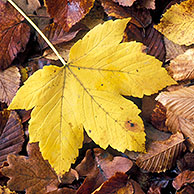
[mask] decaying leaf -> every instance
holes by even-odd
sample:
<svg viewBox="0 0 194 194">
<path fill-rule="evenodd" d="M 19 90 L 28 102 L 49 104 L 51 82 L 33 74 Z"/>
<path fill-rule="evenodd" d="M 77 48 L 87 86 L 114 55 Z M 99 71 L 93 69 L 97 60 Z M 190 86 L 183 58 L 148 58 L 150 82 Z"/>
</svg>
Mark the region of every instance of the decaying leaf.
<svg viewBox="0 0 194 194">
<path fill-rule="evenodd" d="M 9 155 L 8 160 L 9 166 L 5 167 L 1 170 L 4 175 L 9 177 L 10 179 L 8 182 L 8 187 L 12 190 L 22 191 L 25 189 L 27 194 L 36 194 L 34 193 L 45 194 L 46 192 L 50 192 L 57 189 L 58 184 L 59 184 L 57 176 L 54 171 L 50 166 L 48 162 L 43 159 L 41 154 L 39 150 L 38 143 L 28 144 L 28 150 L 29 158 L 22 156 Z"/>
<path fill-rule="evenodd" d="M 178 56 L 174 59 L 170 61 L 170 67 L 169 65 L 168 70 L 172 76 L 176 81 L 185 80 L 190 80 L 194 79 L 194 49 L 188 49 L 185 53 Z"/>
<path fill-rule="evenodd" d="M 133 166 L 133 162 L 130 160 L 126 158 L 122 157 L 114 157 L 110 154 L 109 153 L 102 150 L 102 149 L 98 148 L 94 149 L 94 156 L 93 158 L 92 150 L 88 150 L 85 157 L 82 161 L 76 168 L 80 176 L 86 176 L 86 178 L 84 182 L 80 188 L 79 187 L 78 193 L 86 193 L 86 190 L 90 193 L 100 186 L 102 183 L 111 177 L 117 172 L 122 172 L 124 173 L 128 171 Z"/>
<path fill-rule="evenodd" d="M 2 133 L 4 129 L 4 127 L 5 127 L 9 117 L 10 113 L 10 111 L 6 110 L 2 110 L 4 111 L 0 111 L 0 137 Z"/>
<path fill-rule="evenodd" d="M 191 87 L 187 87 L 171 92 L 164 92 L 160 93 L 156 99 L 157 100 L 165 106 L 167 110 L 167 114 L 166 125 L 171 132 L 176 133 L 177 131 L 181 131 L 184 135 L 186 137 L 188 137 L 189 147 L 191 151 L 194 149 L 194 107 L 193 103 L 194 101 L 194 86 L 189 86 Z"/>
<path fill-rule="evenodd" d="M 137 8 L 136 6 L 128 7 L 124 7 L 120 6 L 116 3 L 111 0 L 100 0 L 101 3 L 104 9 L 108 16 L 114 17 L 117 18 L 126 18 L 130 17 L 133 18 L 129 21 L 132 23 L 136 25 L 141 28 L 145 28 L 146 27 L 150 24 L 151 24 L 152 19 L 150 14 L 149 10 L 148 10 L 144 8 Z"/>
<path fill-rule="evenodd" d="M 118 3 L 123 6 L 129 6 L 129 7 L 137 0 L 111 0 L 114 1 L 116 3 Z"/>
<path fill-rule="evenodd" d="M 138 3 L 142 6 L 148 9 L 153 9 L 154 11 L 155 7 L 155 0 L 139 0 Z"/>
<path fill-rule="evenodd" d="M 159 24 L 154 27 L 163 34 L 170 40 L 178 44 L 188 46 L 194 43 L 194 24 L 193 20 L 194 14 L 194 0 L 188 0 L 183 2 L 179 5 L 179 4 L 172 5 L 170 9 L 166 11 L 161 20 Z"/>
<path fill-rule="evenodd" d="M 165 60 L 165 48 L 163 38 L 161 33 L 154 29 L 152 24 L 145 28 L 140 28 L 134 24 L 133 24 L 130 22 L 127 27 L 126 32 L 127 34 L 126 41 L 137 40 L 135 41 L 141 42 L 145 45 L 147 46 L 146 52 L 151 55 L 154 56 L 160 60 L 163 61 Z"/>
<path fill-rule="evenodd" d="M 17 91 L 19 87 L 20 81 L 20 75 L 19 71 L 17 67 L 11 67 L 1 72 L 0 70 L 0 101 L 3 102 L 7 103 L 9 105 L 11 102 L 13 98 L 16 94 Z"/>
<path fill-rule="evenodd" d="M 39 0 L 12 0 L 27 14 L 33 14 L 34 10 L 35 11 L 40 7 L 41 7 Z"/>
<path fill-rule="evenodd" d="M 106 193 L 115 194 L 144 194 L 144 193 L 141 188 L 139 184 L 133 180 L 128 180 L 128 176 L 126 174 L 119 172 L 118 172 L 108 180 L 102 184 L 99 188 L 95 190 L 92 194 L 108 194 Z"/>
<path fill-rule="evenodd" d="M 194 171 L 191 171 L 188 170 L 184 171 L 181 173 L 174 179 L 172 184 L 175 189 L 177 190 L 181 189 L 182 186 L 188 183 L 193 183 L 194 181 Z"/>
<path fill-rule="evenodd" d="M 1 0 L 0 2 L 0 41 L 1 45 L 0 56 L 0 69 L 4 69 L 7 68 L 16 57 L 18 53 L 23 51 L 29 39 L 30 35 L 30 27 L 26 24 L 21 22 L 25 19 L 19 13 L 19 12 L 8 3 L 3 3 Z"/>
<path fill-rule="evenodd" d="M 184 157 L 177 161 L 177 166 L 180 171 L 188 170 L 193 171 L 194 171 L 194 161 L 193 163 L 194 159 L 194 153 L 189 153 L 189 152 L 185 154 Z"/>
<path fill-rule="evenodd" d="M 111 20 L 97 26 L 87 33 L 83 39 L 78 41 L 71 49 L 68 63 L 64 67 L 50 66 L 44 66 L 44 68 L 35 72 L 25 83 L 16 95 L 8 109 L 30 109 L 35 108 L 32 111 L 29 129 L 30 138 L 30 142 L 40 142 L 40 149 L 44 159 L 48 159 L 49 162 L 59 175 L 70 169 L 70 165 L 78 155 L 78 149 L 82 146 L 83 138 L 83 126 L 90 137 L 105 150 L 109 145 L 122 152 L 126 150 L 145 151 L 145 135 L 142 119 L 137 115 L 141 112 L 134 103 L 124 98 L 122 95 L 131 95 L 135 97 L 143 97 L 144 94 L 149 95 L 156 92 L 166 86 L 176 83 L 167 73 L 165 69 L 161 67 L 162 63 L 153 57 L 141 52 L 144 48 L 142 44 L 134 42 L 120 43 L 123 38 L 124 30 L 129 19 Z"/>
<path fill-rule="evenodd" d="M 0 135 L 0 165 L 5 161 L 7 160 L 7 156 L 10 154 L 16 154 L 20 152 L 24 141 L 22 127 L 21 122 L 19 118 L 19 117 L 15 111 L 11 111 L 10 115 L 5 127 Z"/>
<path fill-rule="evenodd" d="M 181 153 L 183 150 L 183 143 L 184 139 L 182 134 L 181 133 L 177 133 L 173 135 L 167 140 L 163 141 L 156 141 L 152 142 L 148 145 L 147 152 L 148 153 L 141 153 L 138 158 L 136 162 L 137 165 L 141 168 L 147 171 L 152 172 L 164 172 L 169 169 L 174 165 L 177 158 Z"/>
<path fill-rule="evenodd" d="M 65 32 L 61 26 L 55 23 L 51 23 L 53 24 L 49 24 L 43 31 L 43 32 L 47 37 L 53 45 L 59 44 L 60 43 L 67 42 L 73 39 L 77 34 L 80 30 L 87 29 L 82 25 L 77 25 L 73 27 L 72 28 L 69 32 Z M 48 46 L 44 40 L 39 36 L 39 44 L 40 44 L 42 49 L 47 48 L 45 47 L 49 47 Z"/>
<path fill-rule="evenodd" d="M 165 45 L 166 55 L 166 61 L 172 60 L 173 59 L 179 55 L 183 54 L 187 49 L 188 51 L 188 49 L 193 47 L 192 45 L 188 47 L 188 46 L 183 45 L 179 45 L 170 40 L 165 37 L 164 38 Z"/>
<path fill-rule="evenodd" d="M 65 31 L 69 31 L 70 28 L 75 24 L 81 20 L 90 10 L 93 6 L 94 2 L 94 0 L 86 0 L 88 1 L 82 0 L 70 0 L 72 1 L 54 0 L 56 1 L 45 0 L 46 5 L 49 13 L 54 19 L 54 21 L 62 26 Z"/>
</svg>

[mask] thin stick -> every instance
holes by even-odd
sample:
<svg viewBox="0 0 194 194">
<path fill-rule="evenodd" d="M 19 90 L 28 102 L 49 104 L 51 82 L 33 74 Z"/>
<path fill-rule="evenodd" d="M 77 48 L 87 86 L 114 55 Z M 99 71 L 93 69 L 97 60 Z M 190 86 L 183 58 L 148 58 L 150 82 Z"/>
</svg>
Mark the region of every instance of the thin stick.
<svg viewBox="0 0 194 194">
<path fill-rule="evenodd" d="M 53 51 L 59 59 L 64 66 L 66 65 L 66 62 L 65 61 L 61 56 L 57 50 L 53 45 L 48 39 L 36 25 L 21 9 L 11 0 L 6 0 L 23 16 L 26 19 L 40 35 L 45 41 Z"/>
</svg>

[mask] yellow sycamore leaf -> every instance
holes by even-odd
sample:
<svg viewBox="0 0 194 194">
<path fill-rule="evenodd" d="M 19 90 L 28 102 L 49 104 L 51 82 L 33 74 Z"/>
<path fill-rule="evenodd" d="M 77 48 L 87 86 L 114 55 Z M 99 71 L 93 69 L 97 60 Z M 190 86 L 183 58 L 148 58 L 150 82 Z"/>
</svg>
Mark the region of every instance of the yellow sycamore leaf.
<svg viewBox="0 0 194 194">
<path fill-rule="evenodd" d="M 124 98 L 122 95 L 132 95 L 141 98 L 144 94 L 149 95 L 156 92 L 164 87 L 175 83 L 167 73 L 165 69 L 161 67 L 162 63 L 153 57 L 141 52 L 144 48 L 142 44 L 134 42 L 125 43 L 121 43 L 126 25 L 130 19 L 120 19 L 122 20 L 109 21 L 97 26 L 87 34 L 83 39 L 78 41 L 71 49 L 68 64 L 62 67 L 52 66 L 46 66 L 32 75 L 19 90 L 8 109 L 33 109 L 30 122 L 29 129 L 30 142 L 35 142 L 39 141 L 40 149 L 44 158 L 47 159 L 58 174 L 62 174 L 70 168 L 71 163 L 73 163 L 78 155 L 78 149 L 81 148 L 83 140 L 83 127 L 91 138 L 105 150 L 109 145 L 118 150 L 123 152 L 125 149 L 143 152 L 145 151 L 145 136 L 143 123 L 141 119 L 138 115 L 140 111 L 134 103 Z"/>
<path fill-rule="evenodd" d="M 153 27 L 159 31 L 170 40 L 178 44 L 188 46 L 194 43 L 194 0 L 188 0 L 181 3 L 182 4 L 178 4 L 172 5 L 170 9 L 165 12 L 159 24 Z"/>
</svg>

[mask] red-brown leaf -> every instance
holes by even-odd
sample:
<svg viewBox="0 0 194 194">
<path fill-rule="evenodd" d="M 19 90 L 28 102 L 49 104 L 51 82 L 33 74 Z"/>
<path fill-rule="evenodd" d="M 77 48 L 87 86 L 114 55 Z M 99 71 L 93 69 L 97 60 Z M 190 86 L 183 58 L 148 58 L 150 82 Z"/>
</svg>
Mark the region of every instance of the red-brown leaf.
<svg viewBox="0 0 194 194">
<path fill-rule="evenodd" d="M 8 182 L 8 187 L 12 190 L 22 191 L 25 189 L 27 194 L 44 194 L 48 192 L 51 192 L 57 189 L 58 184 L 59 184 L 57 175 L 51 167 L 49 163 L 43 159 L 41 153 L 40 154 L 38 143 L 33 143 L 28 145 L 28 150 L 29 158 L 22 156 L 9 155 L 8 160 L 9 166 L 2 169 L 2 173 L 10 178 Z"/>
<path fill-rule="evenodd" d="M 24 19 L 15 8 L 14 8 L 8 3 L 4 3 L 1 0 L 0 2 L 0 41 L 1 45 L 0 56 L 0 69 L 4 69 L 7 68 L 16 57 L 18 53 L 24 51 L 25 48 L 30 36 L 30 28 L 27 24 L 23 23 L 22 23 Z"/>
<path fill-rule="evenodd" d="M 10 154 L 16 154 L 20 152 L 24 141 L 22 127 L 21 122 L 16 112 L 15 111 L 11 111 L 9 118 L 3 131 L 0 137 L 0 165 L 5 161 L 7 160 L 7 156 Z"/>
<path fill-rule="evenodd" d="M 71 1 L 57 0 L 53 1 L 49 0 L 45 0 L 49 15 L 54 18 L 54 22 L 55 22 L 61 25 L 65 31 L 69 31 L 71 27 L 82 19 L 90 10 L 93 6 L 94 2 L 94 0 L 86 0 L 88 1 L 82 0 L 69 0 Z"/>
</svg>

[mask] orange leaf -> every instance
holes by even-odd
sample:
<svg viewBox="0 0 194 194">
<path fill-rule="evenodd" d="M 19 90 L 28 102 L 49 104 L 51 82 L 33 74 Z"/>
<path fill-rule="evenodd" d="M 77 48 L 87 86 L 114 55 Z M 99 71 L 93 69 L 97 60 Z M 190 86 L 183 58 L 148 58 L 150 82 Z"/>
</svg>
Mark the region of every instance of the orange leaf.
<svg viewBox="0 0 194 194">
<path fill-rule="evenodd" d="M 181 133 L 177 133 L 173 135 L 168 139 L 163 141 L 155 141 L 149 144 L 147 149 L 147 153 L 140 153 L 136 163 L 139 167 L 147 171 L 152 172 L 163 172 L 171 168 L 174 164 L 177 158 L 181 153 L 183 150 L 183 143 L 184 139 L 182 134 Z"/>
<path fill-rule="evenodd" d="M 69 31 L 70 28 L 75 24 L 81 20 L 90 10 L 93 6 L 94 2 L 94 0 L 86 0 L 88 1 L 82 0 L 73 0 L 69 1 L 57 0 L 53 1 L 49 0 L 45 0 L 46 6 L 51 17 L 53 17 L 55 22 L 61 25 L 65 31 Z"/>
<path fill-rule="evenodd" d="M 22 156 L 9 155 L 8 160 L 9 166 L 2 169 L 2 173 L 10 178 L 8 182 L 8 187 L 12 190 L 22 191 L 25 189 L 27 194 L 37 193 L 40 194 L 45 194 L 46 192 L 50 192 L 57 189 L 58 184 L 59 184 L 57 176 L 52 168 L 51 168 L 49 163 L 43 159 L 41 153 L 40 154 L 38 143 L 33 143 L 28 145 L 28 150 L 29 158 Z"/>
<path fill-rule="evenodd" d="M 137 0 L 111 0 L 114 1 L 116 3 L 118 3 L 123 6 L 132 6 L 132 4 Z"/>
<path fill-rule="evenodd" d="M 10 115 L 5 127 L 0 135 L 0 164 L 7 160 L 7 155 L 10 154 L 16 154 L 20 152 L 24 141 L 22 127 L 21 122 L 19 118 L 19 117 L 15 111 L 11 111 Z"/>
<path fill-rule="evenodd" d="M 18 53 L 24 51 L 25 48 L 30 36 L 30 27 L 26 24 L 21 22 L 25 19 L 20 15 L 16 9 L 12 7 L 9 3 L 3 3 L 1 0 L 0 2 L 0 40 L 1 44 L 0 57 L 0 69 L 4 69 L 7 68 L 16 57 Z"/>
</svg>

